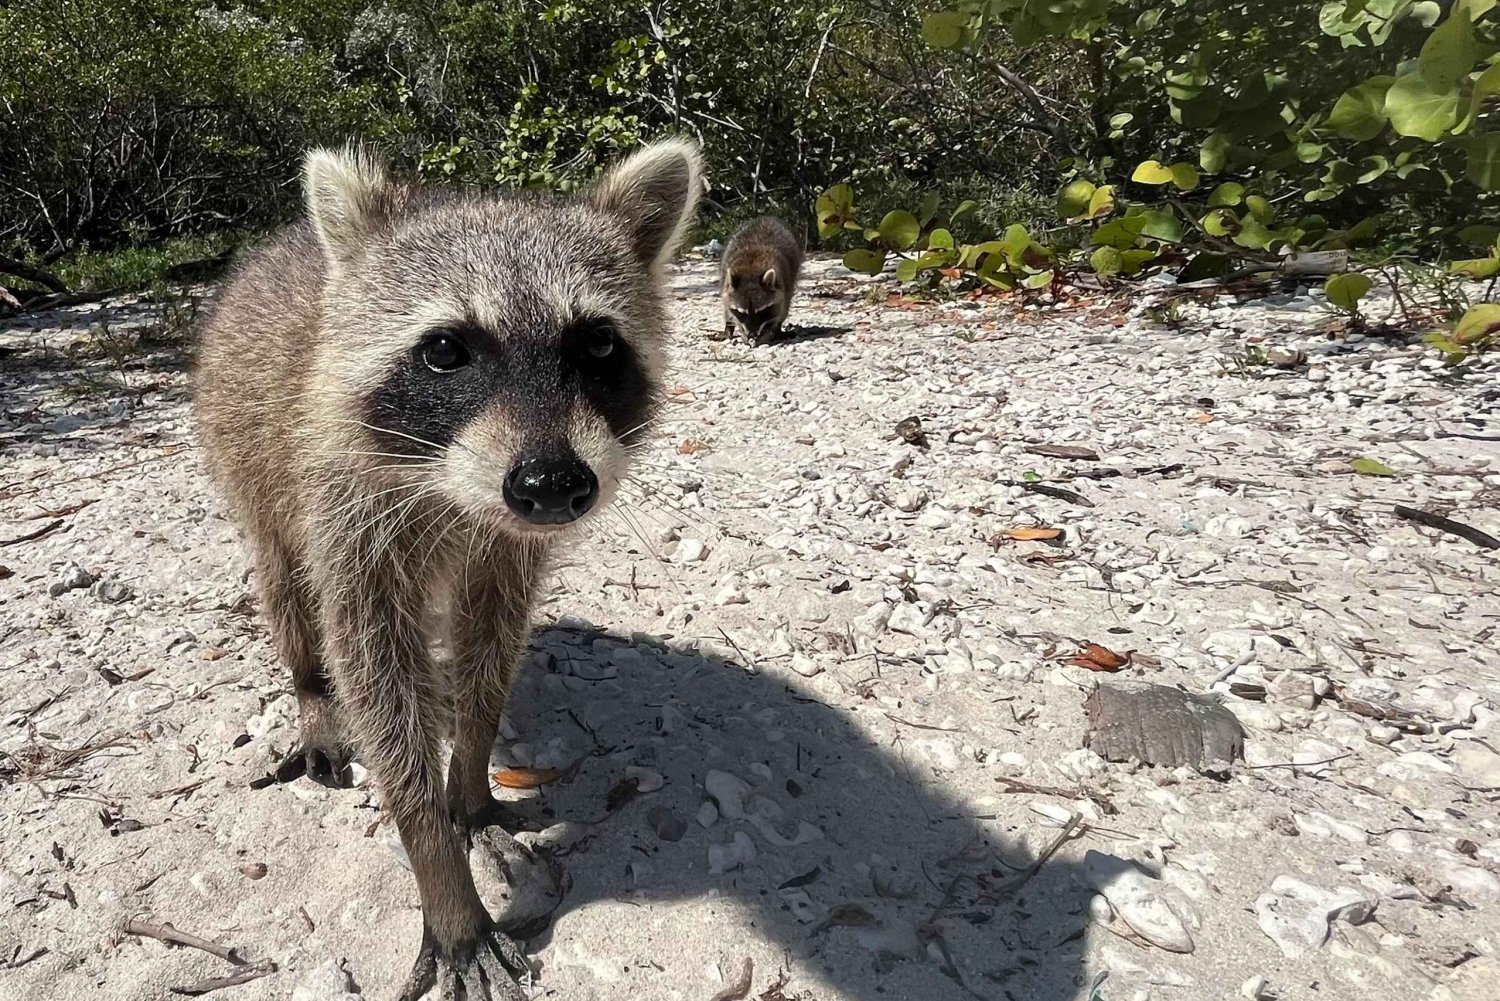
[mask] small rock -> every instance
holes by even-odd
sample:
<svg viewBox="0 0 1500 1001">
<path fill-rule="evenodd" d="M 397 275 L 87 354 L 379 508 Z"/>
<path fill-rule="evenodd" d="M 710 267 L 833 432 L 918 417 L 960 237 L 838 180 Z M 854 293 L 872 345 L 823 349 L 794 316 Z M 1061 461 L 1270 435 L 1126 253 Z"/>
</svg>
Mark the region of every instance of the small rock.
<svg viewBox="0 0 1500 1001">
<path fill-rule="evenodd" d="M 793 671 L 803 677 L 812 677 L 822 672 L 822 666 L 812 659 L 799 651 L 793 654 L 790 666 Z"/>
<path fill-rule="evenodd" d="M 892 505 L 902 512 L 913 513 L 922 509 L 927 503 L 929 499 L 928 495 L 923 491 L 915 489 L 908 489 L 900 492 L 892 500 Z"/>
<path fill-rule="evenodd" d="M 131 587 L 117 581 L 98 581 L 91 587 L 91 594 L 97 599 L 106 603 L 117 604 L 127 601 L 133 597 L 135 593 Z"/>
<path fill-rule="evenodd" d="M 74 563 L 69 563 L 57 579 L 48 588 L 48 595 L 55 597 L 72 590 L 86 588 L 94 583 L 94 579 L 88 571 Z"/>
<path fill-rule="evenodd" d="M 702 561 L 707 554 L 708 550 L 707 544 L 702 540 L 690 537 L 686 537 L 677 541 L 671 548 L 668 554 L 673 561 L 681 563 L 690 563 Z"/>
<path fill-rule="evenodd" d="M 1257 922 L 1264 933 L 1277 943 L 1286 958 L 1293 959 L 1322 946 L 1328 941 L 1333 922 L 1341 920 L 1354 924 L 1362 923 L 1373 914 L 1379 898 L 1365 890 L 1345 887 L 1330 891 L 1287 875 L 1280 875 L 1273 881 L 1270 891 L 1259 896 L 1255 902 Z"/>
<path fill-rule="evenodd" d="M 664 777 L 658 772 L 651 769 L 631 765 L 626 767 L 625 772 L 627 779 L 634 779 L 636 783 L 636 791 L 640 793 L 648 793 L 660 790 L 664 785 Z"/>
<path fill-rule="evenodd" d="M 756 850 L 753 842 L 746 832 L 740 831 L 735 833 L 731 842 L 726 845 L 710 845 L 708 850 L 709 873 L 714 874 L 722 874 L 744 866 L 756 858 Z"/>
<path fill-rule="evenodd" d="M 1474 789 L 1500 789 L 1500 756 L 1473 742 L 1465 742 L 1458 745 L 1450 757 L 1463 784 Z"/>
<path fill-rule="evenodd" d="M 717 806 L 718 814 L 729 820 L 745 819 L 744 798 L 751 793 L 752 789 L 748 783 L 736 776 L 723 771 L 711 770 L 704 777 L 704 789 Z"/>
<path fill-rule="evenodd" d="M 687 832 L 688 824 L 666 807 L 658 805 L 652 808 L 647 812 L 646 819 L 653 830 L 662 841 L 669 842 L 678 842 Z"/>
<path fill-rule="evenodd" d="M 344 966 L 345 961 L 341 959 L 330 959 L 314 969 L 299 982 L 292 992 L 291 1001 L 363 1001 L 363 995 L 355 991 L 352 978 Z"/>
<path fill-rule="evenodd" d="M 714 802 L 706 799 L 700 806 L 695 815 L 695 821 L 705 828 L 711 827 L 719 818 L 719 812 Z"/>
</svg>

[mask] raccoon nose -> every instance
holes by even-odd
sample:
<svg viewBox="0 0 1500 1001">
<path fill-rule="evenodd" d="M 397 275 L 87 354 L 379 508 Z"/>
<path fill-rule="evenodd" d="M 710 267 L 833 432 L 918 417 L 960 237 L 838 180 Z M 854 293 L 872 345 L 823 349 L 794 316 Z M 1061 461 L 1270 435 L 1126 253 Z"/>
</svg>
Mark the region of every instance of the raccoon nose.
<svg viewBox="0 0 1500 1001">
<path fill-rule="evenodd" d="M 503 487 L 504 497 L 510 509 L 523 519 L 536 524 L 565 524 L 578 519 L 591 509 L 598 497 L 598 480 L 589 466 L 576 459 L 526 459 L 513 466 L 506 476 Z"/>
</svg>

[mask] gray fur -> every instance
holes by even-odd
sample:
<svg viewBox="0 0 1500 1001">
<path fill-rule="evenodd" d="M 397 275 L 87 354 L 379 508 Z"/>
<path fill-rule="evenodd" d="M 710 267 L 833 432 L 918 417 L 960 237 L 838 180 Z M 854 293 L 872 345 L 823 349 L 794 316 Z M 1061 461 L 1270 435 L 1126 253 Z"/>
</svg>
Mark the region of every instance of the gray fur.
<svg viewBox="0 0 1500 1001">
<path fill-rule="evenodd" d="M 535 591 L 553 545 L 570 530 L 522 521 L 501 502 L 500 481 L 521 455 L 563 449 L 587 464 L 599 480 L 599 511 L 626 474 L 631 449 L 656 414 L 667 322 L 659 273 L 692 215 L 701 186 L 697 148 L 676 140 L 648 148 L 614 169 L 587 195 L 566 200 L 443 196 L 389 181 L 384 168 L 363 153 L 316 151 L 308 156 L 305 183 L 310 220 L 289 227 L 248 257 L 227 285 L 204 325 L 194 380 L 196 416 L 210 468 L 252 550 L 262 608 L 298 695 L 306 767 L 319 759 L 336 774 L 355 747 L 378 781 L 384 810 L 394 817 L 417 879 L 425 921 L 424 945 L 402 998 L 415 998 L 440 979 L 446 998 L 459 978 L 473 999 L 519 997 L 510 983 L 525 972 L 518 950 L 496 928 L 475 891 L 464 836 L 493 816 L 487 760 L 525 636 Z M 456 323 L 511 362 L 503 376 L 469 383 L 472 412 L 438 445 L 382 429 L 416 415 L 389 412 L 390 387 L 405 371 L 432 380 L 416 361 L 430 332 Z M 569 325 L 582 317 L 606 317 L 631 363 L 628 400 L 600 402 L 618 383 L 585 394 L 581 375 L 559 389 Z M 431 661 L 424 611 L 440 593 L 451 598 L 452 674 Z M 450 731 L 455 742 L 445 781 L 439 741 Z"/>
<path fill-rule="evenodd" d="M 737 330 L 755 342 L 779 336 L 789 310 L 803 260 L 803 249 L 800 241 L 781 220 L 771 217 L 761 217 L 745 224 L 734 233 L 721 259 L 720 285 L 726 333 L 732 334 Z"/>
</svg>

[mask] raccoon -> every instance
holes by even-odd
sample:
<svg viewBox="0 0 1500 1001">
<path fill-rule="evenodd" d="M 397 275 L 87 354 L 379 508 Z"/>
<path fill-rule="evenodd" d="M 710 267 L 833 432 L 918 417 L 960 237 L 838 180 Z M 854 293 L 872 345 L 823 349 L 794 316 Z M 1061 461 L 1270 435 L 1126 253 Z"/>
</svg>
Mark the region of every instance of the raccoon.
<svg viewBox="0 0 1500 1001">
<path fill-rule="evenodd" d="M 756 343 L 779 336 L 787 315 L 803 259 L 801 242 L 781 220 L 771 217 L 762 217 L 745 224 L 733 234 L 721 258 L 720 279 L 726 334 L 732 336 L 737 329 Z"/>
<path fill-rule="evenodd" d="M 441 980 L 443 999 L 518 999 L 529 967 L 521 949 L 497 927 L 476 892 L 465 848 L 501 816 L 488 788 L 487 762 L 550 551 L 609 503 L 658 413 L 667 328 L 661 273 L 693 215 L 702 184 L 697 145 L 672 139 L 648 147 L 608 170 L 590 191 L 570 197 L 484 197 L 442 193 L 394 181 L 376 158 L 356 149 L 311 151 L 302 171 L 307 218 L 280 233 L 242 263 L 206 319 L 194 373 L 195 413 L 209 467 L 252 551 L 261 605 L 299 702 L 301 741 L 281 774 L 340 784 L 352 749 L 369 766 L 411 861 L 422 905 L 425 932 L 402 1001 L 419 997 Z M 448 597 L 451 667 L 433 663 L 423 613 L 434 596 Z M 445 780 L 439 742 L 453 735 Z"/>
</svg>

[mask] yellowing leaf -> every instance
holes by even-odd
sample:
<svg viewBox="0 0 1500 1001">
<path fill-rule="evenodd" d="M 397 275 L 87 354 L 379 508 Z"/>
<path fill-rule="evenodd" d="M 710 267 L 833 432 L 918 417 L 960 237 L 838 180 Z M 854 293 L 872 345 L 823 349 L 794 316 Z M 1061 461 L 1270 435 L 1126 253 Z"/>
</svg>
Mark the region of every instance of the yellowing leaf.
<svg viewBox="0 0 1500 1001">
<path fill-rule="evenodd" d="M 1133 182 L 1152 185 L 1161 185 L 1173 182 L 1173 171 L 1153 159 L 1144 161 L 1137 166 L 1131 176 Z"/>
<path fill-rule="evenodd" d="M 1041 541 L 1054 540 L 1062 537 L 1064 533 L 1062 529 L 1036 526 L 1023 526 L 1005 530 L 1002 535 L 1009 539 L 1019 541 Z"/>
<path fill-rule="evenodd" d="M 1500 304 L 1492 303 L 1482 303 L 1470 307 L 1456 325 L 1452 339 L 1460 345 L 1472 344 L 1492 335 L 1500 332 Z"/>
<path fill-rule="evenodd" d="M 1350 465 L 1354 472 L 1368 476 L 1395 477 L 1399 475 L 1397 471 L 1378 460 L 1366 457 L 1361 457 L 1350 461 Z"/>
</svg>

